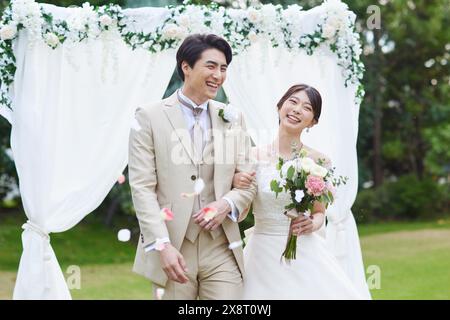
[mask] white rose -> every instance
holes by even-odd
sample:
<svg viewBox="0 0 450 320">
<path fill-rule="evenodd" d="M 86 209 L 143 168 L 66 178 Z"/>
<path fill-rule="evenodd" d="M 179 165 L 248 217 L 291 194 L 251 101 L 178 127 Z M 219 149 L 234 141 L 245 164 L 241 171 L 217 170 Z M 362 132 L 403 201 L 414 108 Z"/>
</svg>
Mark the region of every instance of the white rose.
<svg viewBox="0 0 450 320">
<path fill-rule="evenodd" d="M 248 11 L 248 17 L 249 21 L 253 23 L 254 24 L 259 23 L 262 17 L 260 11 L 255 9 L 256 8 L 249 8 Z"/>
<path fill-rule="evenodd" d="M 189 28 L 190 24 L 191 24 L 189 16 L 185 15 L 181 15 L 178 20 L 178 23 L 179 25 L 184 27 Z"/>
<path fill-rule="evenodd" d="M 109 26 L 111 25 L 113 21 L 111 17 L 107 15 L 102 15 L 99 19 L 101 25 L 104 26 Z"/>
<path fill-rule="evenodd" d="M 2 40 L 10 40 L 14 38 L 16 36 L 17 32 L 17 27 L 14 25 L 4 25 L 0 30 L 0 36 Z"/>
<path fill-rule="evenodd" d="M 178 26 L 174 24 L 168 24 L 164 27 L 163 32 L 163 36 L 166 38 L 177 38 L 178 34 L 179 34 L 178 30 Z"/>
<path fill-rule="evenodd" d="M 253 31 L 251 31 L 248 35 L 250 42 L 255 43 L 258 39 L 258 35 Z"/>
<path fill-rule="evenodd" d="M 312 167 L 310 173 L 315 176 L 322 177 L 322 178 L 326 176 L 328 172 L 327 169 L 321 166 L 317 165 L 316 165 Z"/>
<path fill-rule="evenodd" d="M 316 164 L 315 163 L 311 158 L 305 157 L 306 158 L 301 158 L 300 163 L 300 164 L 302 168 L 305 172 L 310 173 L 312 169 Z"/>
<path fill-rule="evenodd" d="M 323 36 L 328 39 L 332 38 L 335 34 L 336 30 L 336 28 L 329 24 L 326 24 L 324 28 L 323 29 Z"/>
<path fill-rule="evenodd" d="M 53 33 L 50 32 L 45 35 L 45 39 L 46 43 L 52 47 L 56 47 L 60 42 L 58 36 Z"/>
</svg>

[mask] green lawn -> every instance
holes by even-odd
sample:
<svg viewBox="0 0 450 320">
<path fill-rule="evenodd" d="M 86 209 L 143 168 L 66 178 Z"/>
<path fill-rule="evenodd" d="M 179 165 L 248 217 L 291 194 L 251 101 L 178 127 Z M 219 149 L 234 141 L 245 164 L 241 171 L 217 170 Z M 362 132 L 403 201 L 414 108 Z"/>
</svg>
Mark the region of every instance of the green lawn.
<svg viewBox="0 0 450 320">
<path fill-rule="evenodd" d="M 450 219 L 442 219 L 434 222 L 387 223 L 359 226 L 365 266 L 378 265 L 381 271 L 381 288 L 372 290 L 373 299 L 450 299 Z M 82 223 L 65 233 L 52 235 L 52 244 L 64 273 L 69 265 L 78 265 L 81 269 L 81 289 L 70 290 L 74 299 L 149 299 L 151 295 L 151 285 L 147 280 L 131 272 L 132 263 L 134 258 L 136 238 L 127 243 L 119 242 L 116 236 L 118 229 L 127 227 L 126 223 L 114 229 L 109 229 L 98 223 Z M 0 217 L 0 299 L 10 299 L 15 281 L 15 273 L 21 253 L 20 227 L 23 222 L 21 217 Z"/>
</svg>

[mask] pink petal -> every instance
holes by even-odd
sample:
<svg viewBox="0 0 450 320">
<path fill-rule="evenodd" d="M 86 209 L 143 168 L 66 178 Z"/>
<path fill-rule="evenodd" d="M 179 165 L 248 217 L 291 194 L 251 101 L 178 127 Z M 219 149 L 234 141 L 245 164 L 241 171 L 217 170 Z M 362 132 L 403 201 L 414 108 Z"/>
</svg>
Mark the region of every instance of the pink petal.
<svg viewBox="0 0 450 320">
<path fill-rule="evenodd" d="M 196 193 L 181 193 L 181 197 L 184 198 L 190 198 L 196 196 Z"/>
<path fill-rule="evenodd" d="M 119 180 L 117 180 L 119 184 L 123 184 L 126 180 L 126 177 L 122 174 L 121 174 L 118 179 Z"/>
<path fill-rule="evenodd" d="M 155 250 L 159 251 L 163 250 L 166 246 L 166 243 L 161 241 L 158 239 L 157 238 L 155 245 Z"/>
<path fill-rule="evenodd" d="M 174 216 L 173 212 L 170 209 L 166 208 L 162 208 L 161 211 L 161 215 L 164 220 L 168 220 L 169 221 L 173 220 Z"/>
<path fill-rule="evenodd" d="M 203 212 L 203 218 L 205 221 L 209 221 L 214 218 L 217 213 L 217 209 L 209 207 L 207 207 L 202 210 Z"/>
</svg>

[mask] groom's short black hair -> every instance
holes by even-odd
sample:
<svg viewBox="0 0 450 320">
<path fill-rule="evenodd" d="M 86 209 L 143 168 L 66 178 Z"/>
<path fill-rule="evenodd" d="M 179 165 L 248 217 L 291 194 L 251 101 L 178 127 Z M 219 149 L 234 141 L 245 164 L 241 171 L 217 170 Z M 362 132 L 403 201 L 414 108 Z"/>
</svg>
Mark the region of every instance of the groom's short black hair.
<svg viewBox="0 0 450 320">
<path fill-rule="evenodd" d="M 183 61 L 186 61 L 191 68 L 193 68 L 196 62 L 200 59 L 202 52 L 208 49 L 216 49 L 224 53 L 226 60 L 227 64 L 230 64 L 232 57 L 232 50 L 230 46 L 226 40 L 214 34 L 195 34 L 187 37 L 183 42 L 179 48 L 176 55 L 177 65 L 177 72 L 180 77 L 184 82 L 184 75 L 183 71 L 181 67 Z"/>
</svg>

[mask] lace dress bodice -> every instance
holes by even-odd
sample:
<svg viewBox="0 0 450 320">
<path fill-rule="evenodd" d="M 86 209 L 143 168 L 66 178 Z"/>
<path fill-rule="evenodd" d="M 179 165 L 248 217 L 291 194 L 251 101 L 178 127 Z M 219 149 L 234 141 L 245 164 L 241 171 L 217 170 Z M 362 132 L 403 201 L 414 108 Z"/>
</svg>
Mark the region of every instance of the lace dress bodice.
<svg viewBox="0 0 450 320">
<path fill-rule="evenodd" d="M 270 184 L 271 180 L 277 177 L 278 173 L 275 163 L 261 162 L 256 165 L 256 178 L 258 189 L 256 197 L 253 203 L 253 212 L 255 220 L 255 228 L 253 232 L 276 235 L 287 235 L 289 231 L 290 219 L 282 213 L 286 211 L 284 207 L 290 202 L 290 197 L 288 193 L 283 192 L 278 194 L 277 199 L 274 193 L 270 188 Z"/>
</svg>

